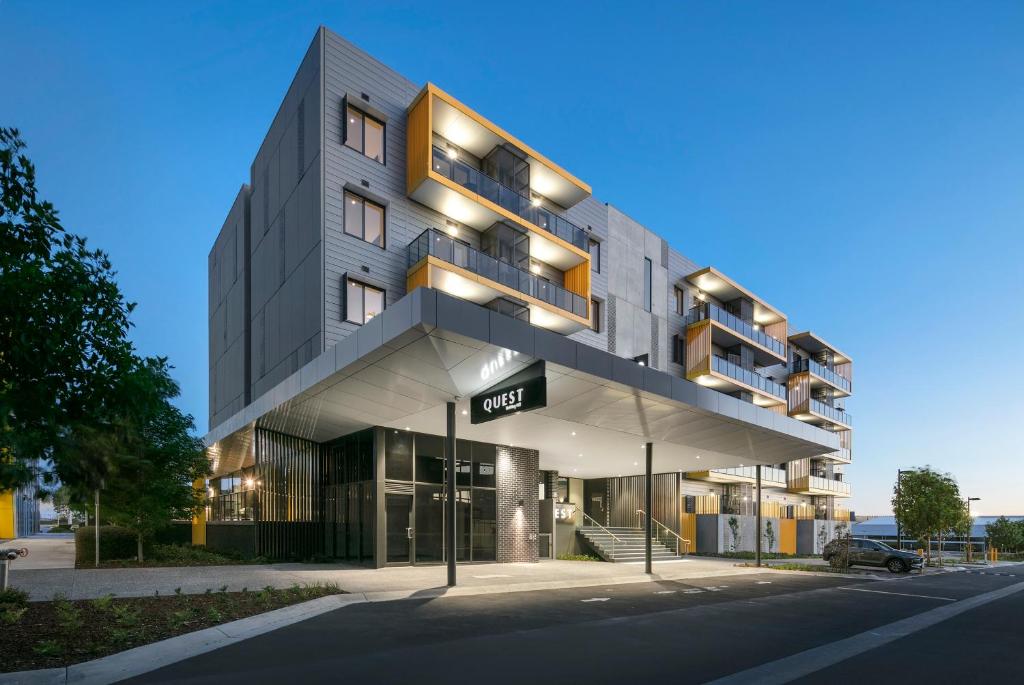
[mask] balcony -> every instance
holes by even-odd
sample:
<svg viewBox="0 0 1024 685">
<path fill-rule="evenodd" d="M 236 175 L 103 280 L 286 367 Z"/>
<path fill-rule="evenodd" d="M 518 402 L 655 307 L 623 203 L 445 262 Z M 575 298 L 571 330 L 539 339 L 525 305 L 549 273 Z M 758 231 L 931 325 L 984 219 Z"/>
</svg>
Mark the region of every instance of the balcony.
<svg viewBox="0 0 1024 685">
<path fill-rule="evenodd" d="M 819 459 L 836 463 L 848 464 L 852 462 L 852 450 L 849 448 L 842 448 L 834 452 L 820 455 Z"/>
<path fill-rule="evenodd" d="M 738 382 L 750 389 L 770 396 L 782 401 L 786 400 L 787 394 L 786 387 L 780 384 L 768 379 L 753 371 L 745 369 L 717 355 L 712 355 L 711 364 L 711 371 Z"/>
<path fill-rule="evenodd" d="M 712 335 L 712 341 L 721 346 L 729 347 L 742 342 L 752 342 L 768 354 L 757 354 L 758 350 L 755 347 L 755 359 L 762 364 L 771 364 L 786 359 L 786 343 L 765 333 L 758 324 L 749 323 L 710 302 L 704 302 L 699 305 L 691 308 L 685 319 L 685 325 L 690 326 L 708 320 L 718 325 Z"/>
<path fill-rule="evenodd" d="M 485 254 L 434 229 L 427 229 L 407 246 L 408 292 L 419 286 L 438 288 L 455 296 L 482 304 L 500 297 L 508 296 L 525 302 L 530 311 L 530 323 L 567 334 L 589 326 L 588 299 L 516 266 Z"/>
<path fill-rule="evenodd" d="M 852 392 L 852 383 L 849 379 L 809 358 L 795 360 L 791 366 L 791 373 L 795 374 L 807 372 L 821 381 L 830 385 L 837 392 L 838 396 L 849 396 Z M 815 383 L 814 379 L 811 379 L 810 387 L 817 387 L 820 383 Z"/>
<path fill-rule="evenodd" d="M 756 466 L 742 466 L 730 468 L 716 469 L 697 472 L 689 472 L 685 475 L 688 479 L 719 483 L 741 483 L 756 484 Z M 762 488 L 787 488 L 786 470 L 762 465 Z"/>
<path fill-rule="evenodd" d="M 590 195 L 590 187 L 433 85 L 428 84 L 409 108 L 407 128 L 407 194 L 413 199 L 466 226 L 482 231 L 499 221 L 508 221 L 531 233 L 531 257 L 565 271 L 577 267 L 589 275 L 588 233 L 557 213 L 564 208 L 569 208 Z M 497 148 L 513 150 L 523 166 L 524 187 L 516 190 L 490 177 L 468 162 L 470 158 L 483 159 Z"/>
<path fill-rule="evenodd" d="M 809 410 L 811 414 L 826 420 L 836 425 L 848 428 L 852 428 L 852 416 L 843 410 L 829 405 L 815 399 L 811 398 L 809 404 Z"/>
<path fill-rule="evenodd" d="M 480 171 L 452 157 L 438 146 L 433 146 L 432 167 L 433 171 L 514 214 L 524 220 L 542 228 L 549 233 L 583 250 L 587 250 L 589 245 L 588 232 L 536 203 L 530 198 L 516 192 Z"/>
<path fill-rule="evenodd" d="M 837 497 L 851 497 L 851 488 L 849 483 L 839 480 L 813 475 L 808 475 L 795 478 L 789 481 L 787 487 L 789 491 L 797 494 L 816 495 L 829 495 Z"/>
</svg>

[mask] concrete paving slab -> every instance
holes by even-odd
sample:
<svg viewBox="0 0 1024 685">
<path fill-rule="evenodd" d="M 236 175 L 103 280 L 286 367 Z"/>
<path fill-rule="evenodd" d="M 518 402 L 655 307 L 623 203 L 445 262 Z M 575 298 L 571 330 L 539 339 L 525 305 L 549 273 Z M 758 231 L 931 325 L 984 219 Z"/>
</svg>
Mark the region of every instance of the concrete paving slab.
<svg viewBox="0 0 1024 685">
<path fill-rule="evenodd" d="M 19 570 L 23 571 L 45 569 L 73 569 L 75 565 L 75 547 L 73 534 L 41 534 L 39 535 L 19 538 L 3 543 L 2 547 L 29 548 L 29 553 L 28 557 L 16 559 L 11 566 L 12 571 Z"/>
</svg>

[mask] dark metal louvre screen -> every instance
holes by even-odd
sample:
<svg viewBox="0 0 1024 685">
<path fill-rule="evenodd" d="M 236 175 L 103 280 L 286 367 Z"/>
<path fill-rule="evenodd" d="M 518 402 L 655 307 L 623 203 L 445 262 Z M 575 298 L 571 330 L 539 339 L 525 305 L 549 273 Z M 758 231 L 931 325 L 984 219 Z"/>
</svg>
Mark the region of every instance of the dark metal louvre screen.
<svg viewBox="0 0 1024 685">
<path fill-rule="evenodd" d="M 257 428 L 255 450 L 258 497 L 256 532 L 256 554 L 269 558 L 307 558 L 323 552 L 323 506 L 322 497 L 325 466 L 321 446 L 314 442 Z"/>
<path fill-rule="evenodd" d="M 614 527 L 637 527 L 641 525 L 636 510 L 644 510 L 644 493 L 645 475 L 608 478 L 608 525 Z M 679 500 L 678 477 L 675 473 L 653 474 L 653 517 L 674 531 L 679 533 Z"/>
</svg>

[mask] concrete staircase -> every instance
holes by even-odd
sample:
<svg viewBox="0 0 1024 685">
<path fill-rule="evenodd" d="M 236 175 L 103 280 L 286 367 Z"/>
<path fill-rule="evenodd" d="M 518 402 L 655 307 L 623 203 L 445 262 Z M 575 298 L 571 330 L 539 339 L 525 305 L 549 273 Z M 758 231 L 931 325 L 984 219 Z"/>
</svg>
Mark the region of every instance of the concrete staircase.
<svg viewBox="0 0 1024 685">
<path fill-rule="evenodd" d="M 614 527 L 602 528 L 595 526 L 583 526 L 577 531 L 606 562 L 643 562 L 645 558 L 645 536 L 643 528 Z M 670 549 L 657 539 L 652 538 L 652 561 L 662 561 L 680 559 L 676 554 L 674 547 Z"/>
</svg>

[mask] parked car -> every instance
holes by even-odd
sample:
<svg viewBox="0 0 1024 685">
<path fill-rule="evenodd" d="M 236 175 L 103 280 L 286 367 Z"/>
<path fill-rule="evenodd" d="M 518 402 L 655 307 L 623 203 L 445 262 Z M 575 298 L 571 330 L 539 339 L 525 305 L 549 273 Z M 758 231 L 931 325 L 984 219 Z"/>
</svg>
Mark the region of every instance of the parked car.
<svg viewBox="0 0 1024 685">
<path fill-rule="evenodd" d="M 861 538 L 849 538 L 849 566 L 861 566 L 884 567 L 893 573 L 908 572 L 913 569 L 920 569 L 923 564 L 923 559 L 915 553 L 896 549 L 878 541 Z M 833 540 L 825 546 L 822 557 L 826 561 L 830 561 L 842 543 L 840 540 Z"/>
</svg>

